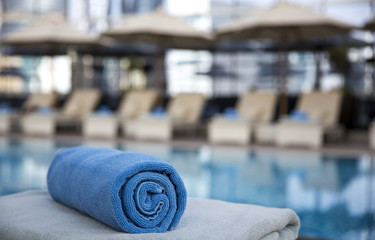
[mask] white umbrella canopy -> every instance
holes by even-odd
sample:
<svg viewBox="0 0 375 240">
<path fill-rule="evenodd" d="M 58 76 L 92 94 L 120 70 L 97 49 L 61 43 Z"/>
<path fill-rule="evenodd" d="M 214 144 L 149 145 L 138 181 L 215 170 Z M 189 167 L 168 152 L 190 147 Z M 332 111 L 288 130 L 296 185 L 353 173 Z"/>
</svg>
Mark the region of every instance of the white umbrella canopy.
<svg viewBox="0 0 375 240">
<path fill-rule="evenodd" d="M 32 24 L 10 34 L 3 38 L 1 42 L 2 45 L 71 45 L 93 45 L 98 43 L 97 38 L 85 32 L 79 30 L 73 27 L 69 22 L 65 21 L 61 15 L 52 14 L 44 16 L 32 23 Z"/>
<path fill-rule="evenodd" d="M 363 27 L 363 29 L 371 31 L 375 31 L 375 18 L 373 18 L 367 22 Z"/>
<path fill-rule="evenodd" d="M 246 38 L 257 39 L 276 39 L 285 38 L 289 40 L 287 41 L 306 39 L 318 37 L 324 37 L 329 35 L 342 34 L 347 33 L 355 27 L 349 24 L 336 20 L 315 12 L 312 9 L 287 2 L 283 1 L 266 10 L 256 10 L 253 14 L 226 24 L 217 30 L 217 37 L 222 40 L 229 39 L 242 39 Z"/>
<path fill-rule="evenodd" d="M 61 48 L 65 51 L 67 51 L 68 47 L 75 46 L 90 46 L 99 45 L 100 43 L 96 37 L 92 36 L 88 33 L 79 30 L 75 28 L 68 22 L 64 18 L 61 14 L 56 13 L 43 16 L 34 21 L 31 25 L 27 26 L 8 35 L 1 39 L 0 45 L 11 46 L 28 46 L 45 51 L 49 55 L 52 57 L 50 63 L 52 92 L 54 89 L 54 68 L 53 57 L 60 52 Z"/>
<path fill-rule="evenodd" d="M 165 87 L 165 68 L 164 64 L 165 58 L 165 48 L 196 49 L 205 49 L 211 46 L 212 37 L 207 34 L 192 27 L 177 17 L 171 16 L 160 9 L 146 14 L 134 15 L 124 18 L 118 26 L 110 29 L 102 34 L 122 42 L 134 43 L 146 43 L 154 45 L 159 48 L 159 52 L 156 57 L 155 66 L 156 71 L 155 78 L 155 87 L 161 91 L 163 91 Z"/>
<path fill-rule="evenodd" d="M 375 17 L 374 17 L 366 23 L 365 24 L 363 27 L 364 31 L 365 30 L 371 31 L 373 36 L 374 36 L 375 28 Z M 372 64 L 373 74 L 373 84 L 375 81 L 375 60 L 374 62 L 375 56 L 375 40 L 373 40 L 373 45 L 372 47 L 373 55 L 372 59 L 369 59 Z"/>
<path fill-rule="evenodd" d="M 253 14 L 229 23 L 216 30 L 216 37 L 218 41 L 229 40 L 260 39 L 274 39 L 280 42 L 280 57 L 280 64 L 281 68 L 280 75 L 280 87 L 281 99 L 279 111 L 282 114 L 287 114 L 288 110 L 288 101 L 286 96 L 287 90 L 286 82 L 287 72 L 287 61 L 286 54 L 288 42 L 292 41 L 308 39 L 348 33 L 354 26 L 332 19 L 324 15 L 316 13 L 311 9 L 282 1 L 268 9 L 257 11 Z"/>
<path fill-rule="evenodd" d="M 22 11 L 9 11 L 11 12 L 1 13 L 0 12 L 0 17 L 1 21 L 6 22 L 4 21 L 13 22 L 20 22 L 29 20 L 31 18 L 30 14 L 27 13 Z"/>
<path fill-rule="evenodd" d="M 180 48 L 187 48 L 191 49 L 198 48 L 203 48 L 211 45 L 211 38 L 209 35 L 190 26 L 177 17 L 169 15 L 160 9 L 146 14 L 134 15 L 124 18 L 118 26 L 110 29 L 102 34 L 125 42 L 140 42 L 153 44 L 161 47 Z"/>
</svg>

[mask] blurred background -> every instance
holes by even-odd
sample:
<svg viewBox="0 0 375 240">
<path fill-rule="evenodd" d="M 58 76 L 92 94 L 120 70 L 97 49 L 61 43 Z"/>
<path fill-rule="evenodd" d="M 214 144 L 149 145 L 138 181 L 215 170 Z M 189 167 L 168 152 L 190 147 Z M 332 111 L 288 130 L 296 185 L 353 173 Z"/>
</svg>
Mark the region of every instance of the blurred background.
<svg viewBox="0 0 375 240">
<path fill-rule="evenodd" d="M 143 152 L 162 158 L 177 168 L 185 183 L 189 196 L 276 207 L 286 207 L 294 209 L 301 219 L 300 239 L 375 240 L 375 121 L 375 0 L 164 0 L 0 0 L 0 196 L 32 189 L 45 189 L 48 166 L 57 150 L 78 145 L 87 145 L 116 148 L 126 151 Z"/>
<path fill-rule="evenodd" d="M 70 46 L 64 48 L 46 45 L 39 48 L 32 46 L 13 46 L 1 45 L 0 72 L 0 101 L 8 101 L 15 107 L 19 107 L 29 93 L 56 91 L 62 99 L 73 90 L 79 88 L 99 88 L 102 93 L 102 103 L 116 110 L 118 99 L 128 89 L 152 87 L 155 85 L 155 63 L 158 49 L 152 44 L 132 44 L 104 41 L 101 46 L 75 48 Z M 277 41 L 267 40 L 247 40 L 222 42 L 203 49 L 180 49 L 166 48 L 165 59 L 165 88 L 164 97 L 168 98 L 182 92 L 202 92 L 212 103 L 207 115 L 233 105 L 237 96 L 251 89 L 279 89 L 279 49 Z M 1 0 L 1 39 L 6 36 L 31 24 L 47 14 L 58 13 L 76 28 L 96 37 L 110 28 L 119 24 L 123 18 L 131 14 L 142 14 L 161 8 L 173 16 L 177 16 L 190 25 L 207 33 L 215 32 L 218 27 L 258 9 L 267 9 L 279 1 L 271 0 L 264 1 L 244 0 L 203 0 L 181 2 L 176 0 L 61 0 L 57 1 L 47 0 Z M 316 51 L 320 54 L 320 88 L 324 91 L 340 88 L 345 89 L 351 96 L 346 109 L 353 114 L 345 120 L 346 127 L 354 129 L 366 129 L 375 114 L 372 107 L 374 103 L 373 36 L 370 31 L 354 30 L 347 36 L 337 39 L 332 38 L 304 44 L 291 44 L 288 59 L 289 64 L 287 84 L 287 90 L 290 103 L 288 108 L 293 109 L 296 97 L 301 93 L 311 91 L 316 83 L 317 76 Z M 346 23 L 361 27 L 374 16 L 373 0 L 318 0 L 300 1 L 296 0 L 291 2 L 312 8 L 317 12 Z"/>
</svg>

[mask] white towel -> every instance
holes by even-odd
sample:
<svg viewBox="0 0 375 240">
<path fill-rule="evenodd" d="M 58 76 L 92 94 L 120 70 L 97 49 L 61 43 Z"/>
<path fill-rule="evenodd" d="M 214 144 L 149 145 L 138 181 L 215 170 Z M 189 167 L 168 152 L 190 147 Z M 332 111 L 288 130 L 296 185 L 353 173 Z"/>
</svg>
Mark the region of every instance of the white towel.
<svg viewBox="0 0 375 240">
<path fill-rule="evenodd" d="M 41 240 L 56 239 L 109 240 L 132 240 L 161 239 L 166 240 L 171 239 L 188 240 L 201 239 L 205 240 L 216 239 L 224 239 L 241 240 L 245 239 L 258 240 L 293 240 L 297 238 L 300 225 L 299 219 L 293 210 L 287 209 L 269 208 L 246 204 L 237 204 L 214 200 L 188 198 L 186 210 L 179 224 L 175 230 L 162 233 L 140 234 L 130 234 L 117 231 L 77 211 L 64 206 L 52 200 L 47 191 L 29 191 L 21 193 L 0 197 L 0 235 L 2 240 Z"/>
</svg>

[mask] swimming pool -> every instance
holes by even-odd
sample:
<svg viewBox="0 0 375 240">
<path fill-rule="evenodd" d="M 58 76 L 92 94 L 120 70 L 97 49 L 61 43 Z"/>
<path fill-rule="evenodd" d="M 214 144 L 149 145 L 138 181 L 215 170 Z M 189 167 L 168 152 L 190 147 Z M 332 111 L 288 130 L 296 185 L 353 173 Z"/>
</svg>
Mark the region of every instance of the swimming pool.
<svg viewBox="0 0 375 240">
<path fill-rule="evenodd" d="M 369 155 L 361 155 L 353 157 L 321 154 L 316 152 L 301 151 L 255 150 L 233 147 L 186 147 L 152 143 L 91 142 L 69 141 L 64 140 L 52 141 L 40 139 L 25 139 L 21 140 L 0 138 L 0 195 L 4 195 L 31 189 L 41 189 L 46 188 L 46 176 L 49 164 L 55 152 L 60 149 L 81 144 L 117 148 L 126 151 L 143 152 L 162 158 L 174 165 L 184 180 L 189 196 L 194 197 L 211 198 L 234 202 L 248 203 L 274 207 L 289 207 L 296 211 L 301 219 L 301 225 L 300 236 L 317 237 L 332 239 L 355 240 L 361 239 L 366 240 L 375 239 L 375 160 Z"/>
</svg>

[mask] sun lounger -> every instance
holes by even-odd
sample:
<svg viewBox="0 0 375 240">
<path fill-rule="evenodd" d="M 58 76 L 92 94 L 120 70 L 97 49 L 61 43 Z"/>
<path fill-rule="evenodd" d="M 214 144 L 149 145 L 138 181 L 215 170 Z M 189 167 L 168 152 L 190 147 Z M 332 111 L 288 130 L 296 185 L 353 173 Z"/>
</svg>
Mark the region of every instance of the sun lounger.
<svg viewBox="0 0 375 240">
<path fill-rule="evenodd" d="M 30 113 L 35 112 L 43 108 L 47 108 L 49 109 L 53 107 L 57 100 L 56 95 L 52 93 L 48 94 L 38 93 L 34 93 L 29 96 L 23 105 L 20 111 L 16 112 L 12 112 L 12 109 L 8 109 L 7 111 L 0 111 L 0 133 L 9 133 L 13 126 L 18 127 L 20 123 L 20 119 Z"/>
<path fill-rule="evenodd" d="M 375 149 L 375 122 L 373 122 L 370 127 L 369 132 L 369 145 L 371 149 Z"/>
<path fill-rule="evenodd" d="M 117 136 L 119 124 L 121 126 L 123 134 L 127 136 L 131 136 L 131 132 L 132 128 L 131 124 L 129 120 L 133 120 L 141 116 L 150 112 L 155 105 L 159 97 L 158 91 L 154 90 L 133 90 L 128 93 L 123 99 L 118 110 L 118 114 L 92 114 L 87 117 L 84 121 L 83 128 L 83 133 L 85 137 L 109 138 L 113 138 Z"/>
<path fill-rule="evenodd" d="M 6 134 L 11 131 L 11 126 L 12 122 L 17 121 L 18 121 L 19 114 L 17 113 L 13 113 L 10 107 L 6 104 L 2 104 L 0 107 L 1 107 L 0 112 L 0 134 Z"/>
<path fill-rule="evenodd" d="M 100 95 L 99 91 L 92 89 L 85 89 L 83 90 L 77 90 L 70 96 L 61 113 L 54 113 L 54 112 L 42 114 L 34 113 L 36 114 L 30 114 L 22 119 L 21 122 L 22 129 L 24 134 L 30 135 L 51 136 L 54 134 L 57 126 L 66 127 L 74 127 L 79 128 L 84 118 L 93 111 L 99 100 Z"/>
<path fill-rule="evenodd" d="M 136 139 L 147 139 L 162 140 L 166 141 L 171 139 L 174 130 L 193 131 L 199 127 L 199 121 L 204 107 L 205 101 L 203 94 L 191 93 L 183 93 L 185 94 L 180 94 L 174 97 L 168 105 L 166 114 L 156 116 L 150 115 L 144 116 L 131 123 L 134 130 L 133 134 Z"/>
<path fill-rule="evenodd" d="M 297 107 L 297 111 L 307 115 L 303 119 L 290 117 L 286 118 L 280 120 L 276 127 L 276 144 L 279 146 L 305 146 L 315 148 L 321 147 L 325 134 L 336 139 L 340 138 L 342 134 L 342 129 L 338 122 L 341 106 L 342 94 L 338 92 L 331 92 L 327 93 L 319 92 L 310 92 L 312 93 L 303 94 L 299 100 Z"/>
<path fill-rule="evenodd" d="M 208 127 L 208 138 L 211 143 L 225 143 L 246 144 L 250 142 L 252 133 L 257 127 L 258 124 L 272 122 L 276 101 L 276 93 L 272 92 L 249 92 L 244 94 L 238 102 L 236 108 L 236 115 L 232 117 L 219 116 L 213 118 Z"/>
<path fill-rule="evenodd" d="M 22 110 L 22 111 L 27 112 L 34 112 L 40 108 L 42 107 L 46 107 L 50 108 L 54 106 L 56 102 L 57 98 L 57 95 L 53 93 L 45 94 L 39 93 L 37 94 L 32 94 L 23 105 Z"/>
</svg>

